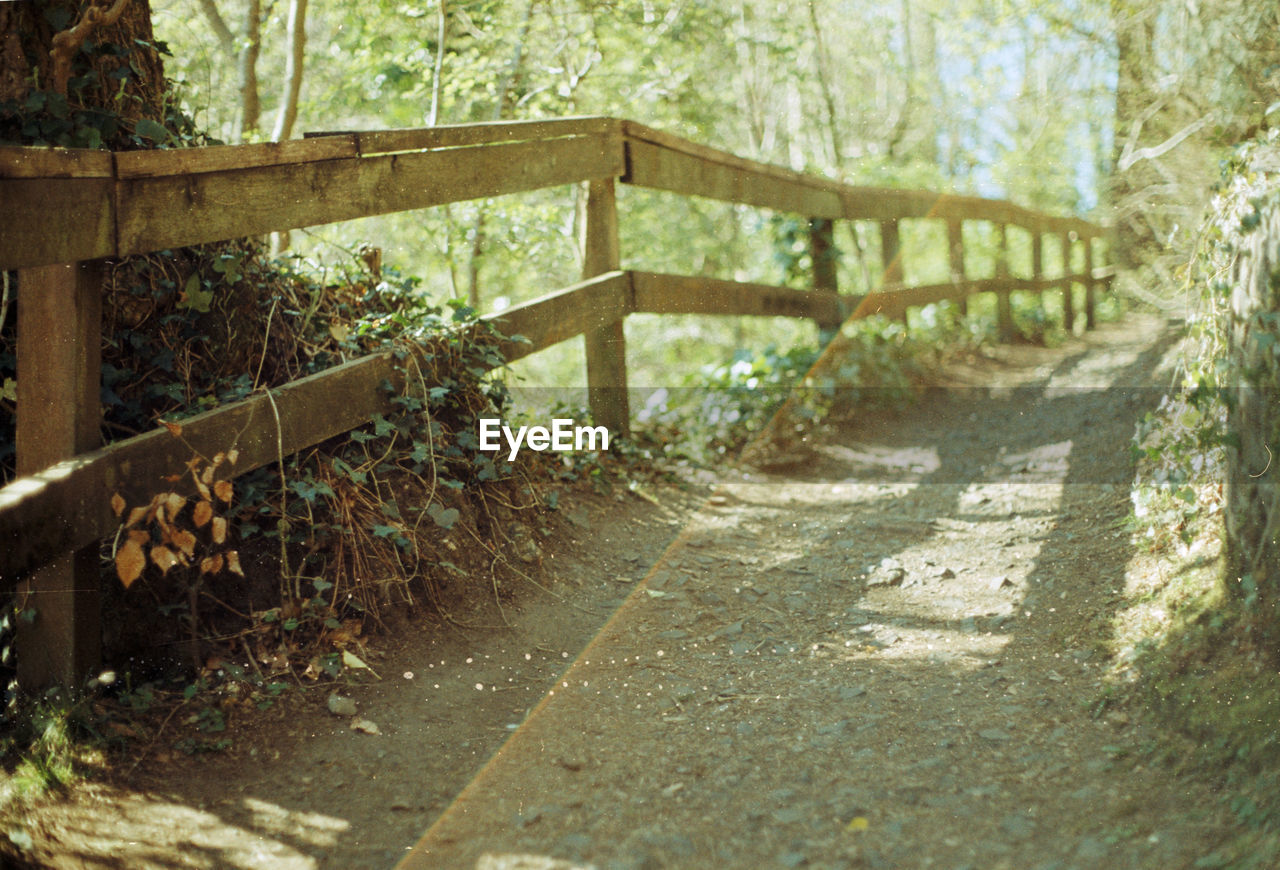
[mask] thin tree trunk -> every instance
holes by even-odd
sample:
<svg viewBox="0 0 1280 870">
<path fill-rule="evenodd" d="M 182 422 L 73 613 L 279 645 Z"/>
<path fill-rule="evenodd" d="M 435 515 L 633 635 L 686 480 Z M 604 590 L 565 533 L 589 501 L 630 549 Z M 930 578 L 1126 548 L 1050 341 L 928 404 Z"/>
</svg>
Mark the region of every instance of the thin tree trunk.
<svg viewBox="0 0 1280 870">
<path fill-rule="evenodd" d="M 427 125 L 433 127 L 437 125 L 439 117 L 442 73 L 447 32 L 447 15 L 446 0 L 439 0 L 438 13 L 437 48 L 433 69 L 432 95 Z"/>
<path fill-rule="evenodd" d="M 814 38 L 815 64 L 827 114 L 827 123 L 833 166 L 839 172 L 843 167 L 843 154 L 838 113 L 834 94 L 831 85 L 832 72 L 830 68 L 830 58 L 823 39 L 815 0 L 807 2 L 810 22 Z"/>
<path fill-rule="evenodd" d="M 260 0 L 248 0 L 244 30 L 244 43 L 240 50 L 237 60 L 241 100 L 241 115 L 239 129 L 237 138 L 241 141 L 257 131 L 260 122 L 261 108 L 257 69 L 260 52 L 261 32 L 261 9 Z"/>
<path fill-rule="evenodd" d="M 280 141 L 291 138 L 298 111 L 298 105 L 304 69 L 306 37 L 305 26 L 307 7 L 307 0 L 291 0 L 288 25 L 289 54 L 286 67 L 286 88 L 272 136 L 273 141 Z"/>
</svg>

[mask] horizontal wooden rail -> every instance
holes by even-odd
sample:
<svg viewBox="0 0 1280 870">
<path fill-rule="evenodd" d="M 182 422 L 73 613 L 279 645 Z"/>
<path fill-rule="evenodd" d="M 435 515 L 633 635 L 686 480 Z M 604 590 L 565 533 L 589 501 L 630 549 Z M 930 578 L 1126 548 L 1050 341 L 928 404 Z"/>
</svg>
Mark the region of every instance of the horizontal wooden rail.
<svg viewBox="0 0 1280 870">
<path fill-rule="evenodd" d="M 632 277 L 635 289 L 635 311 L 639 313 L 768 316 L 781 316 L 807 318 L 826 322 L 840 319 L 840 302 L 838 294 L 832 292 L 806 291 L 783 287 L 715 279 L 643 272 L 633 272 Z"/>
<path fill-rule="evenodd" d="M 194 455 L 210 456 L 235 447 L 240 453 L 235 469 L 238 474 L 266 465 L 367 423 L 372 415 L 392 409 L 384 383 L 399 384 L 400 378 L 388 352 L 367 356 L 223 407 L 181 421 L 181 439 L 161 428 L 56 464 L 39 473 L 15 480 L 0 490 L 0 540 L 7 544 L 0 554 L 0 589 L 9 589 L 19 577 L 60 555 L 114 534 L 120 522 L 110 510 L 110 497 L 118 491 L 130 504 L 145 503 L 157 492 L 175 490 L 190 494 L 194 489 L 189 477 L 172 484 L 165 479 L 182 471 Z"/>
<path fill-rule="evenodd" d="M 596 421 L 622 433 L 628 425 L 625 318 L 634 313 L 801 317 L 829 331 L 846 319 L 878 314 L 903 319 L 911 307 L 994 292 L 1002 335 L 1012 332 L 1011 292 L 1061 288 L 1064 325 L 1074 329 L 1076 285 L 1084 286 L 1086 326 L 1094 324 L 1095 289 L 1113 274 L 1093 246 L 1105 229 L 1076 218 L 1048 216 L 1001 201 L 931 192 L 858 187 L 742 158 L 628 121 L 593 117 L 396 130 L 333 132 L 280 143 L 121 153 L 0 147 L 0 269 L 19 269 L 19 356 L 47 378 L 19 377 L 18 456 L 26 475 L 0 490 L 0 591 L 20 582 L 46 612 L 19 637 L 19 680 L 34 689 L 51 681 L 73 684 L 96 658 L 96 541 L 116 533 L 118 521 L 108 506 L 114 492 L 135 503 L 187 482 L 169 483 L 192 457 L 238 448 L 237 473 L 257 468 L 359 427 L 392 406 L 385 385 L 401 383 L 390 353 L 368 356 L 183 421 L 181 440 L 161 429 L 79 456 L 81 422 L 91 430 L 99 412 L 80 387 L 98 382 L 99 324 L 96 301 L 105 259 L 462 201 L 586 182 L 583 282 L 488 316 L 504 333 L 501 352 L 510 361 L 582 335 L 591 408 Z M 813 265 L 811 289 L 621 269 L 615 181 L 795 214 L 809 222 Z M 880 235 L 879 285 L 860 295 L 840 294 L 833 227 L 836 220 L 872 222 Z M 901 220 L 945 221 L 951 282 L 905 287 Z M 966 275 L 964 221 L 990 222 L 996 242 L 994 276 L 978 278 Z M 1010 225 L 1028 230 L 1033 238 L 1031 276 L 1011 276 L 1008 239 Z M 1042 249 L 1046 236 L 1061 244 L 1062 276 L 1044 276 Z M 30 301 L 56 298 L 77 318 L 51 318 Z"/>
</svg>

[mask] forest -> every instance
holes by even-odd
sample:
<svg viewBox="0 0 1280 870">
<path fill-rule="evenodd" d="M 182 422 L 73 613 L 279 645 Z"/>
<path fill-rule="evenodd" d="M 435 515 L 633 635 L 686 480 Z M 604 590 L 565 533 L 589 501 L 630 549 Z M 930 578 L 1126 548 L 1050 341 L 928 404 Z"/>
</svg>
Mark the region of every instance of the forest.
<svg viewBox="0 0 1280 870">
<path fill-rule="evenodd" d="M 829 220 L 634 184 L 585 182 L 262 234 L 97 260 L 83 275 L 101 290 L 100 409 L 71 453 L 36 462 L 18 421 L 44 382 L 22 365 L 20 298 L 35 269 L 0 271 L 0 521 L 20 515 L 24 481 L 55 461 L 165 429 L 177 440 L 199 415 L 254 403 L 276 415 L 276 452 L 237 471 L 241 430 L 155 483 L 112 490 L 115 536 L 73 554 L 101 581 L 88 683 L 35 696 L 21 683 L 23 637 L 42 631 L 38 580 L 17 582 L 1 563 L 0 672 L 9 683 L 1 723 L 0 852 L 6 860 L 59 867 L 71 790 L 98 779 L 125 794 L 150 794 L 134 770 L 155 772 L 166 801 L 202 803 L 214 793 L 173 785 L 209 758 L 235 780 L 273 746 L 260 716 L 346 717 L 349 733 L 384 736 L 345 702 L 397 659 L 382 647 L 411 624 L 476 643 L 475 625 L 518 633 L 531 595 L 583 613 L 687 604 L 671 563 L 715 583 L 708 556 L 673 557 L 658 533 L 631 541 L 650 574 L 582 538 L 663 523 L 643 511 L 669 511 L 695 529 L 689 492 L 749 525 L 753 473 L 781 491 L 859 480 L 893 507 L 860 523 L 865 539 L 809 508 L 807 542 L 763 526 L 760 540 L 807 554 L 753 615 L 732 619 L 719 586 L 690 596 L 700 615 L 648 638 L 693 657 L 699 682 L 716 683 L 705 650 L 718 643 L 737 656 L 776 653 L 772 612 L 816 662 L 836 642 L 797 630 L 797 593 L 845 608 L 806 585 L 860 547 L 857 655 L 933 647 L 907 605 L 939 577 L 973 583 L 969 594 L 1018 599 L 933 620 L 958 636 L 1012 637 L 1002 667 L 1021 649 L 1029 680 L 1063 681 L 1082 718 L 1121 735 L 1067 748 L 1068 719 L 972 729 L 982 747 L 1053 729 L 1058 749 L 1027 736 L 1026 751 L 1104 758 L 1069 766 L 1100 775 L 1106 829 L 1071 828 L 1060 867 L 1110 854 L 1122 866 L 1157 866 L 1194 855 L 1198 867 L 1265 867 L 1280 859 L 1280 742 L 1270 728 L 1280 704 L 1280 507 L 1271 447 L 1280 436 L 1280 302 L 1274 277 L 1280 258 L 1280 7 L 1246 0 L 735 0 L 369 0 L 21 0 L 0 4 L 0 184 L 19 191 L 24 153 L 109 152 L 115 173 L 136 152 L 179 152 L 329 139 L 403 129 L 452 135 L 466 126 L 601 118 L 643 129 L 818 182 L 1010 203 L 1039 220 L 1106 228 L 1105 238 L 1044 235 L 990 220 Z M 859 319 L 629 313 L 623 363 L 631 404 L 609 450 L 490 459 L 474 433 L 487 420 L 584 422 L 594 409 L 577 340 L 526 355 L 493 317 L 602 273 L 631 272 L 786 291 L 826 290 L 863 301 L 885 290 L 1017 277 L 1031 284 Z M 1032 474 L 1056 449 L 1069 457 L 1062 499 L 1041 537 L 1023 527 L 1045 489 L 945 500 L 952 477 L 1009 465 L 1025 412 L 946 379 L 970 366 L 1021 396 L 1013 369 L 1065 371 L 1098 347 L 1101 368 L 1133 352 L 1134 390 L 1079 388 L 1079 402 L 1024 410 L 1077 428 L 1028 449 L 1015 474 Z M 382 352 L 389 361 L 385 408 L 348 431 L 286 451 L 277 400 L 286 386 Z M 788 844 L 760 834 L 782 866 L 911 866 L 901 820 L 876 843 L 858 833 L 884 824 L 863 794 L 838 811 L 840 836 L 812 827 Z M 677 842 L 655 828 L 624 841 L 642 866 L 746 866 L 759 842 L 719 854 L 708 831 Z M 383 867 L 411 830 L 420 867 L 455 840 L 451 798 L 411 808 L 379 853 L 335 853 Z M 1003 785 L 954 787 L 998 802 L 994 839 L 1036 854 L 1038 815 Z M 926 409 L 938 397 L 990 399 L 967 418 L 1005 419 L 1010 443 L 986 453 L 991 432 L 959 422 L 954 449 Z M 936 549 L 918 570 L 892 523 L 923 524 L 925 539 L 962 526 L 975 531 L 962 556 Z M 1019 630 L 1057 581 L 1046 552 L 1058 555 L 1080 586 L 1050 628 Z M 677 695 L 663 722 L 770 694 L 703 686 Z M 613 846 L 547 838 L 545 820 L 521 847 L 594 866 Z M 980 552 L 1021 546 L 1041 540 L 1027 578 L 981 566 Z M 916 450 L 865 446 L 894 414 L 935 440 Z M 462 769 L 450 775 L 500 808 L 503 768 Z M 576 599 L 596 572 L 637 584 L 627 598 Z M 945 801 L 938 795 L 876 794 L 904 818 Z M 507 725 L 519 762 L 544 700 Z M 695 768 L 689 752 L 659 794 L 677 804 Z M 1005 541 L 972 519 L 1009 498 Z M 940 832 L 940 858 L 997 860 Z M 642 773 L 621 763 L 593 779 L 583 797 Z M 1082 276 L 1089 320 L 1072 321 L 1072 272 Z M 897 492 L 898 473 L 914 475 L 936 505 Z M 558 765 L 576 774 L 592 751 L 564 744 Z M 1151 801 L 1139 807 L 1128 793 L 1150 776 Z M 914 779 L 902 761 L 887 763 L 887 781 Z M 629 503 L 635 515 L 611 525 L 610 503 Z M 982 775 L 1033 781 L 1037 767 Z M 798 734 L 824 711 L 791 712 Z M 769 729 L 743 713 L 732 734 Z M 858 688 L 893 689 L 871 668 Z M 756 570 L 745 545 L 725 563 Z M 251 809 L 225 823 L 257 832 Z M 1031 660 L 1080 661 L 1045 674 Z M 587 329 L 586 370 L 602 362 Z M 81 854 L 116 848 L 84 836 Z M 838 475 L 827 459 L 862 456 Z M 974 700 L 983 718 L 1008 712 Z"/>
</svg>

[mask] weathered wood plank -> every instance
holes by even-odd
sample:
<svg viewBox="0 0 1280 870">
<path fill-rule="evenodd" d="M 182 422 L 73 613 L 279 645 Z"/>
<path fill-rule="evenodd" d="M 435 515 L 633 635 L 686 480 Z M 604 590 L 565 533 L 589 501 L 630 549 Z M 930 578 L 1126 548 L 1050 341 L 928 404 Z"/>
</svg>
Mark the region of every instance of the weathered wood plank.
<svg viewBox="0 0 1280 870">
<path fill-rule="evenodd" d="M 584 345 L 589 406 L 595 423 L 623 436 L 629 434 L 629 398 L 627 393 L 626 346 L 623 315 L 610 322 L 605 322 L 584 332 Z M 583 224 L 583 279 L 620 270 L 620 248 L 615 179 L 611 178 L 588 181 L 587 199 Z"/>
<path fill-rule="evenodd" d="M 997 291 L 997 330 L 1000 341 L 1011 341 L 1015 333 L 1011 301 L 1011 289 Z M 995 226 L 996 237 L 995 278 L 1000 279 L 1007 278 L 1010 274 L 1008 231 L 1007 224 L 997 222 Z"/>
<path fill-rule="evenodd" d="M 352 135 L 335 135 L 320 138 L 239 145 L 210 146 L 206 147 L 120 152 L 115 155 L 117 177 L 121 179 L 145 178 L 215 172 L 247 168 L 298 164 L 358 156 L 356 137 Z"/>
<path fill-rule="evenodd" d="M 810 219 L 810 247 L 813 275 L 812 290 L 817 293 L 839 294 L 838 266 L 838 252 L 834 240 L 834 221 L 822 218 Z M 837 311 L 835 316 L 816 319 L 819 330 L 828 332 L 839 328 L 841 321 Z"/>
<path fill-rule="evenodd" d="M 1071 262 L 1073 250 L 1072 238 L 1070 233 L 1062 233 L 1060 241 L 1063 275 L 1060 279 L 1063 296 L 1063 317 L 1064 329 L 1069 335 L 1074 334 L 1075 326 L 1074 290 L 1071 275 Z"/>
<path fill-rule="evenodd" d="M 908 287 L 889 287 L 860 298 L 851 317 L 855 319 L 880 314 L 890 318 L 900 318 L 908 308 L 917 307 L 949 300 L 959 303 L 970 296 L 990 292 L 1006 294 L 1014 290 L 1040 291 L 1056 286 L 1061 282 L 1061 278 L 1037 280 L 1005 276 Z"/>
<path fill-rule="evenodd" d="M 0 178 L 0 269 L 13 269 L 97 259 L 112 256 L 116 249 L 113 191 L 113 181 L 104 177 L 70 177 L 66 178 Z"/>
<path fill-rule="evenodd" d="M 747 161 L 723 162 L 656 145 L 639 139 L 627 139 L 627 173 L 622 180 L 630 184 L 765 208 L 812 217 L 832 219 L 841 217 L 843 211 L 838 194 L 806 179 L 798 173 L 785 175 L 762 170 L 763 164 L 751 165 Z"/>
<path fill-rule="evenodd" d="M 505 336 L 524 336 L 527 342 L 504 342 L 500 349 L 508 362 L 513 361 L 617 320 L 632 312 L 630 273 L 616 271 L 599 276 L 502 311 L 486 315 L 484 319 L 493 321 Z"/>
<path fill-rule="evenodd" d="M 616 139 L 604 134 L 551 140 L 312 162 L 307 164 L 258 167 L 186 176 L 126 179 L 119 181 L 119 247 L 122 255 L 315 225 L 478 198 L 519 192 L 619 175 L 623 170 L 623 158 Z"/>
<path fill-rule="evenodd" d="M 1086 329 L 1094 329 L 1097 323 L 1096 312 L 1096 290 L 1097 284 L 1094 275 L 1094 263 L 1093 240 L 1086 237 L 1083 241 L 1084 253 L 1084 262 L 1083 271 L 1085 275 L 1085 303 Z"/>
<path fill-rule="evenodd" d="M 99 446 L 103 263 L 92 262 L 21 269 L 18 277 L 16 466 L 19 475 L 30 474 Z M 77 687 L 100 663 L 100 586 L 96 547 L 89 546 L 65 552 L 24 579 L 18 594 L 20 608 L 34 610 L 34 621 L 20 621 L 16 638 L 19 682 L 25 692 L 37 692 L 54 685 Z"/>
<path fill-rule="evenodd" d="M 806 290 L 704 277 L 687 276 L 636 271 L 631 273 L 635 292 L 635 309 L 636 313 L 760 316 L 777 316 L 810 318 L 823 322 L 840 322 L 840 306 L 838 293 Z"/>
<path fill-rule="evenodd" d="M 961 220 L 957 218 L 947 219 L 949 278 L 954 283 L 963 283 L 966 279 L 966 267 L 963 237 L 963 225 Z M 961 316 L 967 316 L 968 312 L 967 296 L 958 299 Z"/>
<path fill-rule="evenodd" d="M 115 532 L 118 523 L 109 506 L 110 495 L 118 491 L 131 504 L 144 503 L 154 494 L 175 488 L 163 478 L 181 471 L 195 452 L 208 456 L 237 446 L 241 454 L 234 470 L 243 473 L 360 426 L 374 414 L 390 410 L 389 395 L 380 387 L 385 381 L 400 382 L 390 354 L 374 354 L 307 377 L 272 391 L 270 399 L 265 393 L 183 420 L 181 441 L 162 428 L 49 467 L 40 472 L 17 479 L 0 490 L 0 588 L 10 588 L 20 576 L 63 553 L 89 545 Z"/>
<path fill-rule="evenodd" d="M 355 133 L 360 153 L 365 156 L 397 152 L 459 147 L 487 144 L 551 139 L 570 136 L 603 135 L 607 134 L 620 135 L 621 121 L 606 117 L 589 116 L 542 120 L 512 122 L 508 121 L 377 131 L 363 131 Z"/>
<path fill-rule="evenodd" d="M 0 146 L 0 178 L 110 178 L 113 174 L 112 152 L 86 149 L 74 149 L 22 146 Z"/>
</svg>

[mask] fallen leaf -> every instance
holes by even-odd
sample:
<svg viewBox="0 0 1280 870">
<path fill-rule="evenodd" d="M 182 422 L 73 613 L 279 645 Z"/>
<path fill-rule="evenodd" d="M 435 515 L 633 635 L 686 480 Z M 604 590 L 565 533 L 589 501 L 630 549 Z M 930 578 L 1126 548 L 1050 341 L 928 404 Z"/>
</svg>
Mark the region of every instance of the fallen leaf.
<svg viewBox="0 0 1280 870">
<path fill-rule="evenodd" d="M 114 515 L 118 518 L 122 515 L 126 505 L 125 501 L 119 493 L 114 493 L 111 498 L 111 507 Z"/>
<path fill-rule="evenodd" d="M 177 438 L 181 437 L 183 430 L 181 424 L 162 420 L 158 421 L 166 428 L 173 437 Z"/>
<path fill-rule="evenodd" d="M 380 735 L 381 732 L 378 726 L 370 720 L 357 718 L 352 721 L 351 726 L 352 730 L 372 735 Z"/>
<path fill-rule="evenodd" d="M 367 670 L 376 678 L 381 680 L 380 675 L 358 657 L 346 650 L 342 650 L 342 659 L 345 666 L 355 669 L 362 669 Z"/>
<path fill-rule="evenodd" d="M 127 589 L 140 576 L 146 565 L 146 558 L 141 542 L 131 536 L 117 551 L 115 559 L 117 574 L 123 586 Z"/>
<path fill-rule="evenodd" d="M 861 832 L 866 831 L 869 827 L 869 820 L 864 816 L 859 815 L 853 817 L 845 827 L 845 831 L 856 832 Z"/>
</svg>

